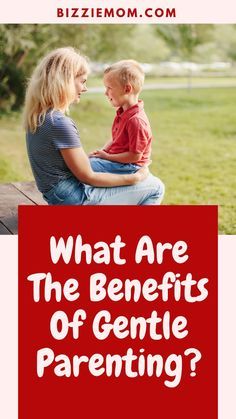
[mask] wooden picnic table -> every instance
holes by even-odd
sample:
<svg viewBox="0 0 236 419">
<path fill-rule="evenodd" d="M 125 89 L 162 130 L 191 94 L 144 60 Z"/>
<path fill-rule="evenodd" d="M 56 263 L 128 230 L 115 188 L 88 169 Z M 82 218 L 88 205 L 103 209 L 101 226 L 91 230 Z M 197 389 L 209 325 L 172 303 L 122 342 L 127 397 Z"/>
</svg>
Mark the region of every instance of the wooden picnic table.
<svg viewBox="0 0 236 419">
<path fill-rule="evenodd" d="M 0 235 L 6 234 L 6 235 L 18 233 L 18 205 L 24 204 L 25 205 L 47 205 L 43 199 L 34 182 L 12 182 L 14 183 L 0 184 Z"/>
</svg>

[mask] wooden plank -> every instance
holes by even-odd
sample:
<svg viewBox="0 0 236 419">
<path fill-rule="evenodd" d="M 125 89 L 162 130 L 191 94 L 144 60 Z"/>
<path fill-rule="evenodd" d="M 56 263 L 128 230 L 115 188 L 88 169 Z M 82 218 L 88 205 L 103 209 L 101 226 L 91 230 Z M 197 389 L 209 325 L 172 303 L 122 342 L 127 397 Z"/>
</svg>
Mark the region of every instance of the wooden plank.
<svg viewBox="0 0 236 419">
<path fill-rule="evenodd" d="M 6 216 L 13 215 L 15 214 L 17 209 L 18 205 L 24 204 L 25 205 L 33 205 L 34 203 L 12 185 L 10 184 L 1 184 L 0 187 L 0 217 L 2 218 Z"/>
<path fill-rule="evenodd" d="M 12 234 L 5 226 L 1 221 L 0 219 L 0 235 L 8 235 Z"/>
<path fill-rule="evenodd" d="M 18 222 L 17 217 L 18 205 L 34 205 L 34 203 L 18 190 L 11 184 L 0 184 L 0 220 L 3 225 L 13 234 L 17 234 L 18 230 Z"/>
<path fill-rule="evenodd" d="M 17 214 L 19 205 L 48 205 L 43 199 L 34 182 L 28 182 L 24 183 L 20 182 L 16 182 L 11 184 L 0 184 L 0 234 L 17 234 L 18 230 L 18 218 Z"/>
<path fill-rule="evenodd" d="M 41 193 L 38 190 L 36 186 L 35 182 L 13 182 L 12 185 L 34 203 L 37 205 L 47 205 L 47 204 L 44 200 Z"/>
<path fill-rule="evenodd" d="M 18 223 L 17 208 L 14 213 L 14 211 L 12 211 L 10 215 L 6 215 L 6 216 L 0 219 L 1 223 L 8 229 L 11 234 L 18 234 Z"/>
</svg>

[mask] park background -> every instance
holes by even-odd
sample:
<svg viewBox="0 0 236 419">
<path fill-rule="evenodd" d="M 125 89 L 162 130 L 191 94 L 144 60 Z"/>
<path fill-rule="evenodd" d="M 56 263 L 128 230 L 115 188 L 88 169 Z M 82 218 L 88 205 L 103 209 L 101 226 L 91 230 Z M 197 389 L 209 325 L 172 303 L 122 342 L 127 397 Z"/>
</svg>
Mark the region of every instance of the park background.
<svg viewBox="0 0 236 419">
<path fill-rule="evenodd" d="M 1 24 L 0 29 L 0 182 L 23 181 L 33 180 L 26 153 L 24 133 L 22 126 L 22 108 L 27 80 L 39 59 L 52 48 L 71 45 L 77 48 L 90 58 L 92 71 L 88 81 L 88 93 L 82 96 L 80 105 L 71 107 L 70 115 L 78 125 L 83 145 L 86 151 L 101 147 L 110 136 L 111 128 L 114 112 L 104 95 L 104 89 L 102 85 L 102 73 L 107 64 L 119 59 L 130 58 L 136 59 L 143 64 L 146 74 L 145 88 L 141 95 L 152 126 L 154 137 L 151 172 L 162 179 L 166 186 L 166 194 L 164 204 L 198 204 L 202 205 L 215 204 L 219 205 L 219 234 L 236 234 L 236 190 L 235 186 L 236 134 L 235 112 L 236 94 L 236 25 L 37 25 L 15 25 Z"/>
</svg>

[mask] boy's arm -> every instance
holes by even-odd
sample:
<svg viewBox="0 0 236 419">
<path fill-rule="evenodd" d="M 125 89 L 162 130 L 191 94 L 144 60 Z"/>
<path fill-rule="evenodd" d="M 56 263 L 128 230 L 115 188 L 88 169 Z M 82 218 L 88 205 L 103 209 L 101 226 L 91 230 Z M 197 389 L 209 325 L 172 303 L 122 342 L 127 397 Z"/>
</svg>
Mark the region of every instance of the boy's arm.
<svg viewBox="0 0 236 419">
<path fill-rule="evenodd" d="M 142 153 L 137 153 L 129 151 L 121 153 L 114 154 L 110 154 L 103 150 L 96 150 L 93 155 L 93 156 L 111 161 L 115 162 L 124 163 L 135 163 L 139 161 L 142 155 Z"/>
<path fill-rule="evenodd" d="M 110 139 L 110 140 L 106 142 L 104 146 L 103 145 L 102 150 L 106 150 L 107 149 L 111 146 L 112 142 L 112 139 Z"/>
</svg>

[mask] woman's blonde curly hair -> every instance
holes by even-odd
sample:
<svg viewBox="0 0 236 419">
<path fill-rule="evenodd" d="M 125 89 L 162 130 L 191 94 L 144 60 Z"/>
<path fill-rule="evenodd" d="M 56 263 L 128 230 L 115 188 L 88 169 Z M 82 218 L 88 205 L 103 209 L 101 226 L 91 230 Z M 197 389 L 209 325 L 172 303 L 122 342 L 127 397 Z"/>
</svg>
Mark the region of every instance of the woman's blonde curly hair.
<svg viewBox="0 0 236 419">
<path fill-rule="evenodd" d="M 51 52 L 43 58 L 35 69 L 29 81 L 28 86 L 26 91 L 24 113 L 24 125 L 25 129 L 35 133 L 38 126 L 42 124 L 45 118 L 47 110 L 58 110 L 67 111 L 70 104 L 74 101 L 75 95 L 75 77 L 83 75 L 89 72 L 88 60 L 72 47 L 65 48 L 59 48 Z"/>
</svg>

